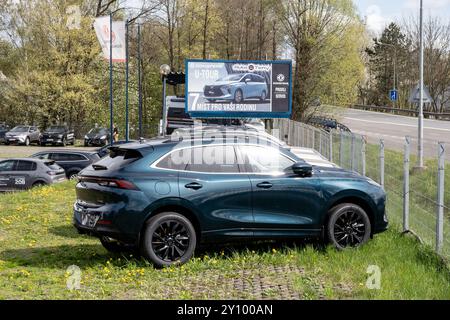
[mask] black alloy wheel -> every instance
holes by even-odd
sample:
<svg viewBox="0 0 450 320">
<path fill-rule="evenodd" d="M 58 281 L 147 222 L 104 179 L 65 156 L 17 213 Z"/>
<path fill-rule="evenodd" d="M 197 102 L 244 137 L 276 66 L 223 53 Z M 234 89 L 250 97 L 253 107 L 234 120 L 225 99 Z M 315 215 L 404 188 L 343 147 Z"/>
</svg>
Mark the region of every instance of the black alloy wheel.
<svg viewBox="0 0 450 320">
<path fill-rule="evenodd" d="M 234 102 L 237 103 L 241 103 L 243 100 L 243 94 L 241 90 L 239 89 L 237 89 L 234 96 Z"/>
<path fill-rule="evenodd" d="M 155 266 L 160 267 L 169 266 L 173 264 L 182 264 L 188 261 L 193 255 L 196 245 L 196 235 L 195 230 L 192 224 L 186 217 L 174 212 L 166 212 L 157 215 L 149 220 L 145 232 L 142 248 L 143 255 L 151 261 Z"/>
<path fill-rule="evenodd" d="M 354 204 L 347 203 L 341 204 L 330 210 L 331 215 L 328 224 L 328 237 L 333 244 L 338 249 L 342 249 L 350 247 L 357 247 L 367 242 L 371 233 L 371 227 L 370 220 L 366 212 L 361 207 Z"/>
</svg>

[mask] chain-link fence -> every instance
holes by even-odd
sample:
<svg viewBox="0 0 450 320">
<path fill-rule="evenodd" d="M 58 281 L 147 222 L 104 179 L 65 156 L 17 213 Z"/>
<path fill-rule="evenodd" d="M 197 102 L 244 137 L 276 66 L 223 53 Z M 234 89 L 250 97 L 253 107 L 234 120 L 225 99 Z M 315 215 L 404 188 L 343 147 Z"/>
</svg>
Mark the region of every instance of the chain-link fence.
<svg viewBox="0 0 450 320">
<path fill-rule="evenodd" d="M 446 164 L 444 159 L 445 147 L 443 143 L 436 143 L 437 150 L 436 158 L 428 159 L 424 168 L 415 168 L 416 158 L 411 152 L 411 141 L 410 137 L 405 137 L 403 152 L 385 149 L 382 138 L 378 144 L 367 144 L 364 136 L 347 132 L 333 130 L 329 132 L 306 124 L 284 119 L 276 119 L 273 123 L 273 129 L 278 131 L 280 138 L 290 145 L 296 147 L 304 147 L 314 149 L 331 161 L 346 169 L 354 171 L 371 178 L 381 184 L 387 193 L 387 211 L 392 223 L 398 225 L 403 231 L 415 234 L 424 243 L 432 247 L 446 259 L 450 259 L 450 188 L 445 188 L 445 180 L 450 181 L 450 163 Z"/>
</svg>

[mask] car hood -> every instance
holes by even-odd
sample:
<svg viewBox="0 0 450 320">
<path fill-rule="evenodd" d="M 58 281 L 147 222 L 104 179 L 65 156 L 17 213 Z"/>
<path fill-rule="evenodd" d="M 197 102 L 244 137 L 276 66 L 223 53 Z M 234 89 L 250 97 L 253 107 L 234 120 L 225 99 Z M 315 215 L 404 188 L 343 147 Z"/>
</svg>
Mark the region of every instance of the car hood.
<svg viewBox="0 0 450 320">
<path fill-rule="evenodd" d="M 45 131 L 43 132 L 44 134 L 55 135 L 60 134 L 64 134 L 64 132 L 50 131 Z"/>
<path fill-rule="evenodd" d="M 363 180 L 368 180 L 370 179 L 356 172 L 348 170 L 338 167 L 331 167 L 313 166 L 315 175 L 321 178 L 335 178 L 342 179 Z"/>
<path fill-rule="evenodd" d="M 103 136 L 107 135 L 106 133 L 104 134 L 96 134 L 92 133 L 90 134 L 86 134 L 87 137 L 92 138 L 101 138 Z"/>
<path fill-rule="evenodd" d="M 15 132 L 8 132 L 5 134 L 13 136 L 28 134 L 29 133 L 25 131 L 21 132 L 17 131 Z"/>
<path fill-rule="evenodd" d="M 212 84 L 206 86 L 217 86 L 232 85 L 238 83 L 238 81 L 217 81 Z"/>
</svg>

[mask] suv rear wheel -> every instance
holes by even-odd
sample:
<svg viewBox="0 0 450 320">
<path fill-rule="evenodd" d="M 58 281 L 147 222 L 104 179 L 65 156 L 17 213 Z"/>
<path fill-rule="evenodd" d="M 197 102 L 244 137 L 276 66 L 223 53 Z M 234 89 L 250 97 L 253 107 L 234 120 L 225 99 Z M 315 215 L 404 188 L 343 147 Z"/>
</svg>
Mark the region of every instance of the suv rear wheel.
<svg viewBox="0 0 450 320">
<path fill-rule="evenodd" d="M 188 261 L 193 255 L 197 242 L 195 230 L 191 222 L 184 216 L 175 212 L 163 212 L 151 218 L 147 223 L 145 230 L 141 249 L 142 255 L 152 262 L 156 267 L 163 267 L 175 264 L 182 264 Z"/>
<path fill-rule="evenodd" d="M 357 247 L 362 245 L 368 241 L 371 233 L 371 225 L 370 220 L 366 212 L 358 205 L 349 203 L 344 203 L 333 207 L 330 211 L 330 217 L 327 226 L 327 232 L 328 238 L 335 247 L 340 250 L 350 247 Z"/>
</svg>

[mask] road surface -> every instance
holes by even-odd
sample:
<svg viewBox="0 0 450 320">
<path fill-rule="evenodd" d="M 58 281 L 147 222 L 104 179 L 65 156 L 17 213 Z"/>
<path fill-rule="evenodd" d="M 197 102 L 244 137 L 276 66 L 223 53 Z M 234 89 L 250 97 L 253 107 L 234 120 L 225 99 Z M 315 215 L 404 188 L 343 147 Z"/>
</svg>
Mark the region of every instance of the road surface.
<svg viewBox="0 0 450 320">
<path fill-rule="evenodd" d="M 354 132 L 366 136 L 369 143 L 379 143 L 379 139 L 384 139 L 386 147 L 395 150 L 403 150 L 404 146 L 405 136 L 410 136 L 412 141 L 411 148 L 411 154 L 417 154 L 418 119 L 413 117 L 402 116 L 376 112 L 351 109 L 343 109 L 339 110 L 339 115 L 338 120 L 350 128 Z M 437 158 L 437 141 L 445 142 L 446 150 L 446 160 L 450 162 L 450 121 L 424 119 L 424 156 L 427 158 Z"/>
</svg>

